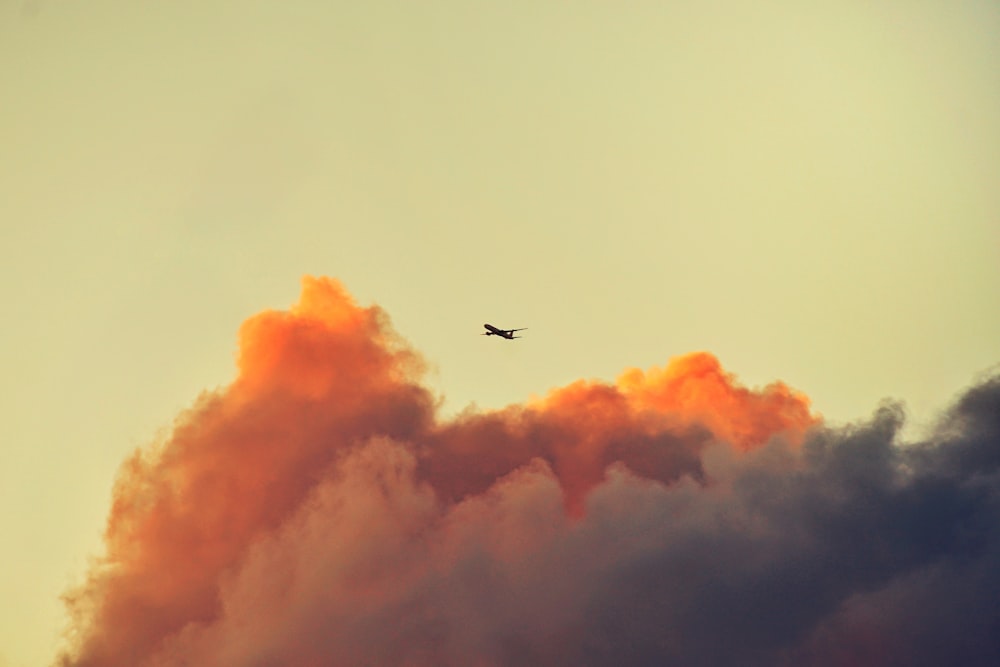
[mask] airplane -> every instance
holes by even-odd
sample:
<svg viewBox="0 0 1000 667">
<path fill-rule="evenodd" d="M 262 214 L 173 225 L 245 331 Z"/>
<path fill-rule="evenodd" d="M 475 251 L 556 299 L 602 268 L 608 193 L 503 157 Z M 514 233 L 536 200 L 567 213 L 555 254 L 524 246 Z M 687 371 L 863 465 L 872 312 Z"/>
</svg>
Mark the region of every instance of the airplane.
<svg viewBox="0 0 1000 667">
<path fill-rule="evenodd" d="M 483 326 L 488 330 L 481 335 L 493 336 L 491 335 L 496 335 L 509 340 L 523 337 L 512 335 L 518 331 L 524 330 L 527 328 L 505 330 L 497 328 L 488 323 Z"/>
</svg>

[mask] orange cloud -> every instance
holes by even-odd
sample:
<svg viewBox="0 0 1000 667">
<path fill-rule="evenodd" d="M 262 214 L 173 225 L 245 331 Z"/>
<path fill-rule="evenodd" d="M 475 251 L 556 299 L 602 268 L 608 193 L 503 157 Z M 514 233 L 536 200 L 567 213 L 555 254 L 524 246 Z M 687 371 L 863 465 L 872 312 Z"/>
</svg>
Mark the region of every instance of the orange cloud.
<svg viewBox="0 0 1000 667">
<path fill-rule="evenodd" d="M 423 362 L 394 332 L 378 307 L 360 308 L 336 280 L 306 277 L 300 301 L 288 311 L 264 311 L 241 326 L 238 377 L 227 387 L 201 396 L 163 441 L 134 453 L 120 468 L 105 536 L 106 552 L 82 586 L 66 596 L 72 619 L 71 643 L 60 661 L 66 667 L 218 665 L 524 665 L 692 662 L 720 646 L 701 637 L 691 618 L 727 631 L 732 646 L 762 655 L 791 655 L 803 623 L 814 623 L 814 645 L 830 635 L 821 625 L 852 592 L 889 578 L 922 541 L 894 523 L 897 542 L 874 544 L 855 520 L 888 521 L 921 504 L 896 477 L 891 414 L 870 430 L 838 434 L 823 429 L 804 396 L 779 383 L 755 391 L 741 386 L 706 352 L 675 358 L 664 369 L 628 370 L 614 383 L 579 381 L 526 404 L 441 420 L 421 379 Z M 812 597 L 785 610 L 758 599 L 760 590 L 785 588 L 795 581 Z M 826 548 L 857 569 L 828 579 L 812 563 L 830 562 L 813 551 Z M 756 635 L 721 622 L 750 601 L 743 629 L 773 618 L 778 625 Z M 790 472 L 756 455 L 765 446 L 803 463 Z M 871 479 L 885 480 L 885 489 L 867 497 L 865 514 L 851 506 L 856 488 L 871 488 Z M 909 480 L 934 457 L 908 462 Z M 702 455 L 711 448 L 729 463 L 721 467 Z M 875 478 L 856 459 L 885 467 Z M 887 509 L 872 513 L 870 505 L 884 497 Z M 720 654 L 716 664 L 733 664 L 733 656 Z M 864 468 L 863 485 L 851 477 Z"/>
<path fill-rule="evenodd" d="M 737 385 L 732 374 L 724 371 L 716 358 L 710 354 L 702 352 L 673 359 L 663 370 L 655 368 L 645 373 L 635 368 L 623 373 L 618 381 L 619 388 L 637 404 L 660 413 L 670 414 L 688 422 L 703 424 L 718 437 L 744 450 L 760 446 L 779 433 L 799 442 L 807 429 L 818 422 L 818 418 L 810 413 L 808 397 L 778 381 L 758 392 Z"/>
<path fill-rule="evenodd" d="M 192 622 L 210 619 L 219 613 L 218 577 L 240 559 L 250 543 L 289 518 L 337 456 L 363 439 L 378 435 L 406 439 L 425 431 L 431 420 L 432 396 L 414 381 L 420 370 L 419 358 L 401 345 L 378 308 L 359 308 L 337 282 L 327 279 L 304 278 L 301 301 L 289 312 L 264 312 L 248 320 L 240 330 L 239 377 L 224 390 L 201 397 L 194 407 L 180 416 L 168 441 L 134 454 L 120 470 L 105 536 L 107 555 L 83 588 L 67 596 L 78 633 L 84 627 L 80 662 L 67 664 L 122 665 L 153 652 L 161 640 Z"/>
<path fill-rule="evenodd" d="M 497 478 L 537 457 L 547 460 L 560 480 L 570 513 L 580 516 L 586 494 L 602 480 L 606 467 L 618 461 L 651 480 L 670 481 L 684 474 L 699 475 L 701 449 L 716 439 L 745 451 L 758 447 L 777 435 L 797 443 L 819 419 L 810 413 L 808 398 L 778 383 L 757 392 L 740 386 L 712 355 L 702 352 L 674 359 L 664 370 L 628 371 L 614 385 L 593 381 L 578 381 L 528 405 L 485 414 L 463 415 L 452 423 L 440 425 L 423 450 L 427 468 L 437 488 L 452 499 L 483 491 Z"/>
</svg>

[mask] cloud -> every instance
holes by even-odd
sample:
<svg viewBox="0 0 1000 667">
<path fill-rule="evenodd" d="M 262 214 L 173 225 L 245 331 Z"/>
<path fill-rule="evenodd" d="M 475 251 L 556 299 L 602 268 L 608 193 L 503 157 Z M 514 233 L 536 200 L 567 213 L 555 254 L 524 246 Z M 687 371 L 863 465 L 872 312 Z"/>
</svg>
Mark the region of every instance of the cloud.
<svg viewBox="0 0 1000 667">
<path fill-rule="evenodd" d="M 67 600 L 73 621 L 63 666 L 298 665 L 720 665 L 995 664 L 1000 658 L 1000 616 L 994 606 L 1000 578 L 1000 377 L 968 389 L 926 442 L 900 443 L 901 409 L 887 403 L 869 420 L 836 430 L 823 425 L 802 395 L 779 383 L 754 391 L 741 386 L 706 352 L 680 357 L 661 369 L 627 371 L 614 383 L 580 381 L 523 405 L 440 420 L 431 393 L 421 385 L 422 361 L 393 331 L 379 308 L 361 308 L 335 280 L 305 278 L 300 302 L 286 312 L 266 312 L 247 320 L 240 332 L 239 376 L 229 387 L 200 397 L 163 442 L 136 452 L 120 470 L 106 534 L 107 553 Z"/>
</svg>

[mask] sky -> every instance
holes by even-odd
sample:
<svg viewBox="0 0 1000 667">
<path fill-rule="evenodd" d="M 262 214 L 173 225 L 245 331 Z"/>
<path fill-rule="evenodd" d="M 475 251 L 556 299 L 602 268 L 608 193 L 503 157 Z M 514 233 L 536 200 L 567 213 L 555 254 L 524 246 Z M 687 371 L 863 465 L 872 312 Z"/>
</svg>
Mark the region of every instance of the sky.
<svg viewBox="0 0 1000 667">
<path fill-rule="evenodd" d="M 161 638 L 178 653 L 149 660 L 224 654 L 235 623 L 264 623 L 248 605 L 269 559 L 303 566 L 336 588 L 345 567 L 307 529 L 318 522 L 351 533 L 360 519 L 332 510 L 350 489 L 391 527 L 371 538 L 371 554 L 420 533 L 415 569 L 371 574 L 400 593 L 373 599 L 356 637 L 371 637 L 403 608 L 421 609 L 444 625 L 407 627 L 416 636 L 447 636 L 412 660 L 557 663 L 556 652 L 581 635 L 608 638 L 593 660 L 625 641 L 644 656 L 704 657 L 712 642 L 614 634 L 611 616 L 640 608 L 674 618 L 713 613 L 736 591 L 758 591 L 763 579 L 736 576 L 727 590 L 685 590 L 674 607 L 623 594 L 651 581 L 665 588 L 700 545 L 725 545 L 781 572 L 815 561 L 806 546 L 780 560 L 781 541 L 764 529 L 793 517 L 803 535 L 829 547 L 856 536 L 849 504 L 827 507 L 818 491 L 866 475 L 890 518 L 919 514 L 927 487 L 948 469 L 945 503 L 926 533 L 902 531 L 882 554 L 850 553 L 869 570 L 807 580 L 823 604 L 762 632 L 769 640 L 736 642 L 763 664 L 815 657 L 883 611 L 938 597 L 973 608 L 997 546 L 995 534 L 983 553 L 944 537 L 956 516 L 989 516 L 996 504 L 995 459 L 967 453 L 997 440 L 985 412 L 1000 354 L 1000 79 L 1000 10 L 994 2 L 672 2 L 313 2 L 0 0 L 0 294 L 7 313 L 0 337 L 0 526 L 0 666 L 14 667 L 99 658 Z M 112 502 L 144 484 L 162 494 L 171 472 L 192 480 L 205 470 L 183 442 L 235 456 L 224 444 L 236 436 L 333 403 L 342 431 L 321 420 L 297 425 L 300 447 L 289 445 L 276 514 L 247 512 L 242 529 L 186 580 L 190 606 L 174 600 L 157 624 L 99 643 L 124 580 L 100 577 L 102 556 L 138 577 L 154 566 L 129 549 L 123 527 L 145 521 Z M 291 333 L 301 318 L 341 333 L 342 320 L 305 302 L 309 294 L 338 312 L 381 313 L 364 331 L 343 334 L 376 357 L 370 406 L 339 406 L 345 389 L 324 380 L 258 424 L 239 411 L 310 377 L 310 365 L 280 353 L 255 386 L 248 324 L 285 311 Z M 502 613 L 457 636 L 440 629 L 480 601 L 462 587 L 483 566 L 516 583 Z M 273 655 L 313 642 L 312 614 L 358 601 L 350 590 L 338 601 L 284 600 L 299 630 L 264 632 Z M 593 394 L 615 404 L 589 437 L 564 421 Z M 511 625 L 527 603 L 550 612 L 552 642 Z M 513 556 L 491 526 L 506 515 L 511 534 L 528 529 L 531 506 L 544 518 Z M 353 354 L 320 341 L 314 364 L 350 374 Z M 556 578 L 567 555 L 592 551 L 612 530 L 622 543 Z M 886 615 L 884 632 L 902 638 L 938 617 Z M 671 402 L 660 389 L 688 378 L 709 403 Z M 400 661 L 402 654 L 372 656 L 346 631 L 329 653 Z M 478 336 L 483 322 L 530 329 L 512 343 Z M 706 538 L 699 527 L 735 512 L 754 518 Z M 164 525 L 196 544 L 199 524 L 180 512 Z M 398 487 L 388 500 L 371 495 L 372 480 L 394 469 Z M 665 517 L 683 517 L 677 533 L 639 535 Z M 560 580 L 548 605 L 532 597 L 532 584 Z M 520 452 L 487 467 L 491 442 Z M 785 489 L 783 500 L 752 491 L 764 478 Z M 841 533 L 821 531 L 817 517 L 844 516 Z M 551 428 L 591 444 L 553 445 Z M 329 467 L 319 481 L 301 477 L 302 465 Z M 212 431 L 213 400 L 232 412 Z M 662 460 L 646 450 L 663 441 L 674 453 Z M 873 443 L 874 460 L 842 443 Z M 146 467 L 121 467 L 150 446 Z M 241 480 L 267 462 L 248 455 Z M 708 559 L 705 573 L 727 571 L 734 564 Z M 94 602 L 92 617 L 61 598 Z M 221 589 L 235 616 L 211 605 Z M 555 602 L 589 611 L 561 618 Z M 196 619 L 197 630 L 176 634 L 182 620 Z M 964 570 L 941 554 L 971 558 Z"/>
</svg>

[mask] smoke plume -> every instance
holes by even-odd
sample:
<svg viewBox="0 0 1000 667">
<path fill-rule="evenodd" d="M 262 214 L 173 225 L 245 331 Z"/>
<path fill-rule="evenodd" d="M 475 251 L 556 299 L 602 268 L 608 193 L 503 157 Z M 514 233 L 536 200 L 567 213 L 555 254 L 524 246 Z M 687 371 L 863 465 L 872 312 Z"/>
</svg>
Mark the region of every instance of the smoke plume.
<svg viewBox="0 0 1000 667">
<path fill-rule="evenodd" d="M 422 360 L 394 333 L 381 309 L 361 307 L 333 280 L 305 278 L 300 302 L 286 312 L 261 312 L 240 328 L 239 375 L 227 388 L 200 396 L 163 441 L 135 452 L 120 468 L 105 536 L 106 553 L 66 600 L 73 623 L 60 665 L 80 667 L 423 665 L 881 665 L 1000 664 L 1000 378 L 990 378 L 964 393 L 925 442 L 901 443 L 902 410 L 887 403 L 870 419 L 837 430 L 823 425 L 803 395 L 779 383 L 755 391 L 742 387 L 706 352 L 675 359 L 662 369 L 626 371 L 615 383 L 579 381 L 526 404 L 443 419 L 435 414 L 435 397 L 421 384 Z"/>
</svg>

